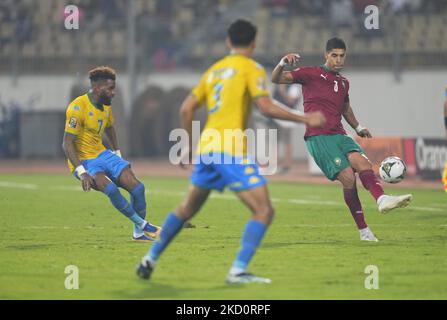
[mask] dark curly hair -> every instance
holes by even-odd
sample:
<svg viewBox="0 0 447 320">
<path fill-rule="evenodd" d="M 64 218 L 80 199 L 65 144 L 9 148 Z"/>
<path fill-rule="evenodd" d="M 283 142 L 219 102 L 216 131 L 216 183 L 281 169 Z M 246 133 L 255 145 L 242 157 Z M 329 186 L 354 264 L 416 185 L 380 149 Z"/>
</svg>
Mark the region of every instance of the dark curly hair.
<svg viewBox="0 0 447 320">
<path fill-rule="evenodd" d="M 101 66 L 93 69 L 89 71 L 89 78 L 91 82 L 95 82 L 101 80 L 108 80 L 108 79 L 112 80 L 116 80 L 116 72 L 113 68 L 106 66 Z"/>
</svg>

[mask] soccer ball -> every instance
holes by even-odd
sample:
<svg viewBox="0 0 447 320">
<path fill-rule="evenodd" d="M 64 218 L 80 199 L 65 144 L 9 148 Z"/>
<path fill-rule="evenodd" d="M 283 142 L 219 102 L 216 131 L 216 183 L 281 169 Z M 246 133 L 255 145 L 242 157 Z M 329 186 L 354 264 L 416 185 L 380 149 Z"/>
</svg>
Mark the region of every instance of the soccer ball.
<svg viewBox="0 0 447 320">
<path fill-rule="evenodd" d="M 379 172 L 381 179 L 388 183 L 397 183 L 401 181 L 405 178 L 407 168 L 403 160 L 395 156 L 391 156 L 383 160 L 380 166 Z"/>
</svg>

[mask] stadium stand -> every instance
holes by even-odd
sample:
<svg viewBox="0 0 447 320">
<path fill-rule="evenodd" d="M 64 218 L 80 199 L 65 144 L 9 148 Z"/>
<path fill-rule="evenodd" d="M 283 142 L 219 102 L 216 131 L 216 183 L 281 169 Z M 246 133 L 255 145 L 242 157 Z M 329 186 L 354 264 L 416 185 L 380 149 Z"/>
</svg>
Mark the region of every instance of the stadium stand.
<svg viewBox="0 0 447 320">
<path fill-rule="evenodd" d="M 139 65 L 144 70 L 161 70 L 181 66 L 202 67 L 227 52 L 222 40 L 225 36 L 221 27 L 241 13 L 250 12 L 253 20 L 259 27 L 257 58 L 267 66 L 287 51 L 298 51 L 316 61 L 321 55 L 323 40 L 334 35 L 342 36 L 348 44 L 353 66 L 363 66 L 377 60 L 378 65 L 388 66 L 389 57 L 398 45 L 403 57 L 403 64 L 409 67 L 423 65 L 446 65 L 447 34 L 444 30 L 447 22 L 447 0 L 370 1 L 358 0 L 336 0 L 328 7 L 323 1 L 251 0 L 240 2 L 232 0 L 219 0 L 219 6 L 196 0 L 175 1 L 169 0 L 147 1 L 137 0 L 136 19 Z M 126 18 L 127 7 L 124 0 L 110 0 L 104 1 L 82 0 L 71 1 L 47 0 L 37 2 L 32 0 L 5 0 L 0 3 L 0 70 L 7 70 L 13 57 L 20 59 L 21 72 L 30 73 L 42 70 L 58 73 L 63 70 L 77 70 L 84 59 L 92 63 L 106 59 L 121 67 L 125 66 L 127 49 Z M 64 8 L 68 3 L 78 5 L 80 12 L 80 27 L 89 32 L 79 32 L 64 29 L 62 23 L 65 17 Z M 372 32 L 364 28 L 364 5 L 374 3 L 380 8 L 380 29 Z"/>
</svg>

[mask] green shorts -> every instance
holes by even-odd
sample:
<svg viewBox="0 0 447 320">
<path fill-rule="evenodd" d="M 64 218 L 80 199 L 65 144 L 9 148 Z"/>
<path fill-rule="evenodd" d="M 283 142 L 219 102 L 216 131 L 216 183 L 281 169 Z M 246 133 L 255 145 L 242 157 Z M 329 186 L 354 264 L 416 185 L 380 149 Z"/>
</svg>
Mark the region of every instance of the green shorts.
<svg viewBox="0 0 447 320">
<path fill-rule="evenodd" d="M 346 135 L 339 134 L 335 135 L 324 135 L 307 137 L 306 141 L 307 149 L 314 159 L 316 163 L 330 181 L 336 180 L 338 173 L 351 166 L 348 159 L 348 154 L 355 151 L 365 155 L 365 154 L 361 147 L 350 137 Z"/>
</svg>

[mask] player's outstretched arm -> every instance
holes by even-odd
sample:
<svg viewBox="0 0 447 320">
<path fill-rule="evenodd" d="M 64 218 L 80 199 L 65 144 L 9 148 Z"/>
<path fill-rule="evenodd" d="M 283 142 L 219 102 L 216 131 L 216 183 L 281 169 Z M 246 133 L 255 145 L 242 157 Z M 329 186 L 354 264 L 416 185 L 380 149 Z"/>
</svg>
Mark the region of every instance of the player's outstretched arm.
<svg viewBox="0 0 447 320">
<path fill-rule="evenodd" d="M 104 129 L 104 132 L 108 140 L 109 141 L 113 151 L 115 154 L 121 157 L 121 153 L 118 144 L 117 135 L 114 126 L 109 126 Z"/>
<path fill-rule="evenodd" d="M 272 73 L 271 80 L 273 83 L 284 84 L 289 84 L 293 83 L 293 77 L 290 71 L 284 71 L 284 67 L 287 65 L 291 65 L 290 66 L 294 65 L 299 61 L 300 57 L 299 55 L 294 53 L 290 53 L 283 57 L 274 69 Z"/>
<path fill-rule="evenodd" d="M 269 97 L 263 96 L 265 97 L 260 97 L 255 100 L 256 105 L 262 114 L 268 117 L 284 120 L 294 121 L 295 122 L 304 123 L 311 127 L 321 127 L 325 124 L 326 120 L 323 114 L 319 112 L 309 113 L 305 114 L 297 111 L 289 111 L 290 109 L 276 100 L 273 100 Z"/>
<path fill-rule="evenodd" d="M 78 176 L 81 180 L 82 187 L 84 191 L 89 191 L 94 183 L 93 178 L 87 173 L 85 169 L 82 165 L 77 155 L 75 145 L 75 141 L 77 137 L 76 135 L 65 132 L 64 134 L 62 146 L 66 156 L 70 161 L 75 168 L 75 172 L 79 175 Z"/>
<path fill-rule="evenodd" d="M 180 115 L 182 128 L 186 130 L 188 134 L 189 139 L 187 151 L 182 157 L 188 157 L 188 163 L 191 163 L 192 159 L 192 123 L 196 109 L 200 106 L 195 96 L 190 93 L 185 99 L 182 104 L 180 110 Z M 185 162 L 181 161 L 181 164 Z"/>
<path fill-rule="evenodd" d="M 360 125 L 354 114 L 353 110 L 349 102 L 346 102 L 344 107 L 343 116 L 344 118 L 348 123 L 357 133 L 360 137 L 368 138 L 372 138 L 372 136 L 368 129 Z"/>
</svg>

